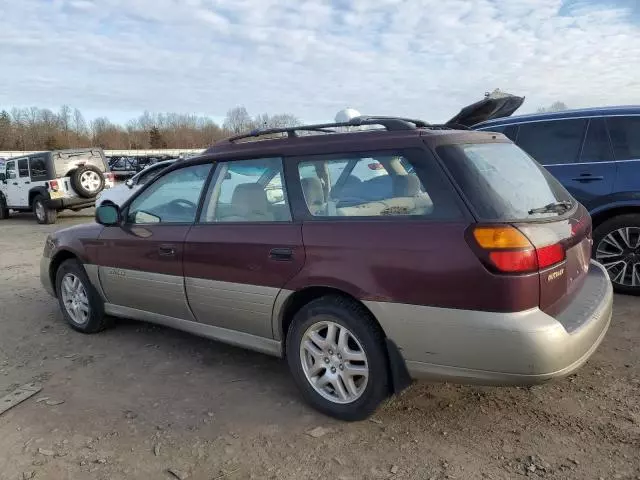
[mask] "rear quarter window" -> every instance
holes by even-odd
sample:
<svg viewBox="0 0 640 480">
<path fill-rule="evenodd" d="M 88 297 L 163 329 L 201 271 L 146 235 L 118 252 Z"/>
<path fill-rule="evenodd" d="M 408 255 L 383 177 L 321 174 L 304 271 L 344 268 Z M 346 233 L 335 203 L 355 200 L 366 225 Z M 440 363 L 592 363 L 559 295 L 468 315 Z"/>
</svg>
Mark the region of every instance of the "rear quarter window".
<svg viewBox="0 0 640 480">
<path fill-rule="evenodd" d="M 484 143 L 480 144 L 462 144 L 437 147 L 437 154 L 444 160 L 444 164 L 451 173 L 480 220 L 497 221 L 509 221 L 557 217 L 559 213 L 530 213 L 530 211 L 553 203 L 566 201 L 575 203 L 571 196 L 555 178 L 521 149 L 512 143 Z"/>
</svg>

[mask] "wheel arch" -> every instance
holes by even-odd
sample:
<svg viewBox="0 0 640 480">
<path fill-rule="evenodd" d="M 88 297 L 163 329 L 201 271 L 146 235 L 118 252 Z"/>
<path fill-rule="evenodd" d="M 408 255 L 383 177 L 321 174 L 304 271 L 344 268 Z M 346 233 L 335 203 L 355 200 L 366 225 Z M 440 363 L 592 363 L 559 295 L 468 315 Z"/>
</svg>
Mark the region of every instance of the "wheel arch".
<svg viewBox="0 0 640 480">
<path fill-rule="evenodd" d="M 593 228 L 594 230 L 600 225 L 606 221 L 617 216 L 629 214 L 640 214 L 640 202 L 629 202 L 627 203 L 619 204 L 605 208 L 603 208 L 596 210 L 591 213 Z"/>
<path fill-rule="evenodd" d="M 46 187 L 42 186 L 36 186 L 38 187 L 34 187 L 29 190 L 28 200 L 28 204 L 31 208 L 33 206 L 33 202 L 36 196 L 41 195 L 46 199 L 50 198 L 49 197 L 49 193 Z"/>
<path fill-rule="evenodd" d="M 63 262 L 70 259 L 79 259 L 78 255 L 71 251 L 72 250 L 63 249 L 56 252 L 52 258 L 49 267 L 49 276 L 53 290 L 57 297 L 56 286 L 56 276 L 58 269 Z"/>
<path fill-rule="evenodd" d="M 391 393 L 399 393 L 411 384 L 411 379 L 407 369 L 406 364 L 399 349 L 392 339 L 388 338 L 383 328 L 371 310 L 359 299 L 342 289 L 321 285 L 306 287 L 291 293 L 282 301 L 276 300 L 274 315 L 274 337 L 281 341 L 282 356 L 285 357 L 287 334 L 297 312 L 305 305 L 312 301 L 325 296 L 332 295 L 341 297 L 357 303 L 366 311 L 371 319 L 380 330 L 384 338 L 387 356 L 387 362 L 391 378 Z"/>
</svg>

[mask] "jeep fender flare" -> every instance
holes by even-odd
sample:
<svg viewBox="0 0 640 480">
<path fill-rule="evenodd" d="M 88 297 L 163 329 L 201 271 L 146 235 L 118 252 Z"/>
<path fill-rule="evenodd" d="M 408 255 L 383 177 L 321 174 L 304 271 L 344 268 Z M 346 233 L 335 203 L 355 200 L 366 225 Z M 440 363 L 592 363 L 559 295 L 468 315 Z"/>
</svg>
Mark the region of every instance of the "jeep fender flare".
<svg viewBox="0 0 640 480">
<path fill-rule="evenodd" d="M 38 186 L 36 187 L 32 187 L 29 191 L 28 198 L 28 202 L 29 206 L 32 206 L 34 198 L 39 195 L 43 196 L 46 199 L 50 199 L 50 196 L 47 187 L 43 186 Z"/>
</svg>

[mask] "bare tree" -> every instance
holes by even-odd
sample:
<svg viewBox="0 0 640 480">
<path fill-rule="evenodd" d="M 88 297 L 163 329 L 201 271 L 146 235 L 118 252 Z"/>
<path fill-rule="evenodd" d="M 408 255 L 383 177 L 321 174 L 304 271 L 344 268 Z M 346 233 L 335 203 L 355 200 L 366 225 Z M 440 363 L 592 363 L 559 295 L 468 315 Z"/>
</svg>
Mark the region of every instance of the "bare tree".
<svg viewBox="0 0 640 480">
<path fill-rule="evenodd" d="M 255 125 L 244 106 L 239 106 L 228 111 L 222 127 L 232 134 L 238 134 L 247 132 L 255 128 Z"/>
<path fill-rule="evenodd" d="M 563 102 L 559 101 L 557 101 L 553 103 L 548 107 L 541 107 L 537 109 L 538 114 L 539 113 L 552 112 L 563 111 L 568 109 L 567 105 Z"/>
</svg>

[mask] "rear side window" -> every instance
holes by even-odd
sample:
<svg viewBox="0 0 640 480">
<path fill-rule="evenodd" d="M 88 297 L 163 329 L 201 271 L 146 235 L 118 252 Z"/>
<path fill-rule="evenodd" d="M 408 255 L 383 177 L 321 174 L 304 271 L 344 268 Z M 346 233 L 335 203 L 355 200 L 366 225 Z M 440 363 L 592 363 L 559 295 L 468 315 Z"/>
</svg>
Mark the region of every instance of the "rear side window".
<svg viewBox="0 0 640 480">
<path fill-rule="evenodd" d="M 542 165 L 548 165 L 574 163 L 578 158 L 587 121 L 583 119 L 570 119 L 542 122 L 524 123 L 520 125 L 517 140 L 518 145 Z"/>
<path fill-rule="evenodd" d="M 609 127 L 609 131 L 614 150 L 616 160 L 623 160 L 640 159 L 640 116 L 631 116 L 627 117 L 611 117 L 606 120 Z"/>
<path fill-rule="evenodd" d="M 25 177 L 29 177 L 29 166 L 28 159 L 20 159 L 22 160 L 18 160 L 18 167 L 19 177 L 23 178 Z"/>
<path fill-rule="evenodd" d="M 298 174 L 305 203 L 310 214 L 314 217 L 380 217 L 419 216 L 440 220 L 459 219 L 462 215 L 453 196 L 451 188 L 432 162 L 425 155 L 422 151 L 416 149 L 400 152 L 371 152 L 360 154 L 340 156 L 314 156 L 302 161 L 298 165 Z"/>
<path fill-rule="evenodd" d="M 546 170 L 535 162 L 523 151 L 512 143 L 486 143 L 484 144 L 471 144 L 451 145 L 438 147 L 437 152 L 443 159 L 446 166 L 450 171 L 481 220 L 490 221 L 510 221 L 553 217 L 561 214 L 556 212 L 531 213 L 531 209 L 536 209 L 558 202 L 566 202 L 575 203 L 563 186 Z"/>
<path fill-rule="evenodd" d="M 580 161 L 583 162 L 596 162 L 611 161 L 612 159 L 611 148 L 604 119 L 600 118 L 590 119 Z"/>
<path fill-rule="evenodd" d="M 31 175 L 32 180 L 36 181 L 39 180 L 46 180 L 48 176 L 45 157 L 33 157 L 29 159 L 29 164 Z"/>
</svg>

